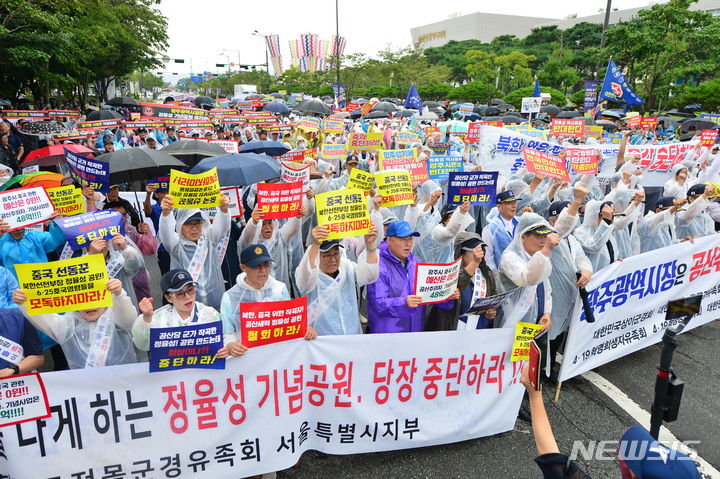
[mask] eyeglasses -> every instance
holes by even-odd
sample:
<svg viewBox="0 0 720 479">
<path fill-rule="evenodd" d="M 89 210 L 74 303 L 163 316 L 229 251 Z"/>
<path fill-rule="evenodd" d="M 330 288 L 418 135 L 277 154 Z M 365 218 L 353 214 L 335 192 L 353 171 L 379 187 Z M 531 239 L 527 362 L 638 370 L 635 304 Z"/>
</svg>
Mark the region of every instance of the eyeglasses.
<svg viewBox="0 0 720 479">
<path fill-rule="evenodd" d="M 191 229 L 198 229 L 202 228 L 203 224 L 203 222 L 199 221 L 195 221 L 191 222 L 185 223 L 182 225 L 185 226 Z"/>
<path fill-rule="evenodd" d="M 191 297 L 195 295 L 196 291 L 196 286 L 192 285 L 187 288 L 187 289 L 180 291 L 172 293 L 167 293 L 172 295 L 177 298 Z"/>
</svg>

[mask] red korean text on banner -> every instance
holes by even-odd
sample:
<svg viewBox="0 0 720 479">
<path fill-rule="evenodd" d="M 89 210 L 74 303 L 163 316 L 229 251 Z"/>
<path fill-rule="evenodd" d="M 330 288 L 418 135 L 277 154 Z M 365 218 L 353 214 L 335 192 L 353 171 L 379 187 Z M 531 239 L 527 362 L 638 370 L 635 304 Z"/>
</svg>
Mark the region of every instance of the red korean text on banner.
<svg viewBox="0 0 720 479">
<path fill-rule="evenodd" d="M 644 130 L 648 130 L 655 129 L 657 125 L 658 119 L 657 117 L 642 117 L 640 124 L 640 128 Z"/>
<path fill-rule="evenodd" d="M 561 158 L 542 152 L 525 147 L 522 148 L 523 154 L 528 172 L 535 174 L 540 173 L 550 177 L 559 179 L 563 181 L 570 181 L 569 175 L 564 162 Z"/>
<path fill-rule="evenodd" d="M 479 122 L 481 125 L 486 126 L 492 126 L 502 128 L 504 124 L 502 120 L 496 120 L 494 121 L 483 121 Z"/>
<path fill-rule="evenodd" d="M 43 186 L 35 186 L 5 191 L 0 194 L 0 219 L 6 222 L 9 227 L 7 231 L 11 231 L 44 222 L 49 219 L 54 210 L 54 206 L 45 189 Z"/>
<path fill-rule="evenodd" d="M 471 122 L 468 126 L 467 138 L 471 143 L 475 143 L 479 141 L 480 135 L 480 128 L 483 124 L 480 122 Z"/>
<path fill-rule="evenodd" d="M 551 123 L 551 134 L 556 137 L 572 137 L 579 138 L 583 136 L 584 127 L 585 125 L 584 120 L 580 119 L 560 119 L 554 118 Z"/>
<path fill-rule="evenodd" d="M 636 115 L 631 117 L 627 118 L 627 127 L 630 128 L 636 128 L 640 127 L 642 121 L 642 117 L 640 115 Z"/>
<path fill-rule="evenodd" d="M 713 144 L 715 144 L 718 134 L 719 130 L 709 129 L 702 129 L 701 132 L 700 145 L 706 147 L 712 147 Z"/>
<path fill-rule="evenodd" d="M 280 162 L 285 161 L 301 162 L 307 157 L 317 159 L 317 148 L 311 148 L 313 149 L 308 149 L 296 151 L 292 151 L 288 152 L 277 158 Z"/>
<path fill-rule="evenodd" d="M 257 208 L 260 208 L 263 213 L 263 219 L 275 219 L 296 217 L 299 213 L 302 204 L 303 186 L 302 180 L 290 183 L 261 183 L 257 184 Z"/>
<path fill-rule="evenodd" d="M 304 296 L 296 299 L 284 301 L 249 303 L 241 303 L 239 308 L 240 314 L 239 320 L 242 333 L 241 341 L 243 345 L 250 348 L 304 337 L 307 332 L 307 297 Z"/>
<path fill-rule="evenodd" d="M 599 165 L 600 155 L 599 151 L 594 149 L 572 148 L 568 148 L 564 150 L 566 153 L 566 158 L 575 172 L 581 174 L 597 174 Z"/>
</svg>

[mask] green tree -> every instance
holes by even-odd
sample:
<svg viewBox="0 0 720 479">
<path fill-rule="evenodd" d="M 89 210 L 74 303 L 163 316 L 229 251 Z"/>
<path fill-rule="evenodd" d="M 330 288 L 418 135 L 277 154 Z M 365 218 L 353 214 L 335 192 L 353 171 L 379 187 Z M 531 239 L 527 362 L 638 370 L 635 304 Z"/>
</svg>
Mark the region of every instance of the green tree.
<svg viewBox="0 0 720 479">
<path fill-rule="evenodd" d="M 458 86 L 451 90 L 447 96 L 448 99 L 461 101 L 478 102 L 486 103 L 496 95 L 497 91 L 493 86 L 479 81 L 474 81 Z"/>
<path fill-rule="evenodd" d="M 705 111 L 717 112 L 720 108 L 720 78 L 716 78 L 708 81 L 703 82 L 696 86 L 686 87 L 677 97 L 674 103 L 676 107 L 680 108 L 686 105 L 696 103 L 700 103 L 703 107 Z"/>
<path fill-rule="evenodd" d="M 522 85 L 526 85 L 532 81 L 532 72 L 528 64 L 536 58 L 515 50 L 502 56 L 480 50 L 470 50 L 465 53 L 468 62 L 467 69 L 468 73 L 473 80 L 493 85 L 497 89 L 506 93 Z"/>
<path fill-rule="evenodd" d="M 519 110 L 522 102 L 522 98 L 527 97 L 531 97 L 533 93 L 533 87 L 524 87 L 513 91 L 504 97 L 505 102 L 510 104 Z M 541 93 L 547 93 L 551 95 L 551 103 L 556 105 L 563 106 L 567 104 L 567 99 L 561 91 L 551 88 L 541 86 Z"/>
<path fill-rule="evenodd" d="M 554 51 L 552 56 L 547 60 L 537 74 L 537 78 L 540 83 L 562 91 L 566 93 L 568 89 L 574 87 L 579 81 L 579 76 L 575 68 L 569 66 L 570 53 L 559 48 Z"/>
</svg>

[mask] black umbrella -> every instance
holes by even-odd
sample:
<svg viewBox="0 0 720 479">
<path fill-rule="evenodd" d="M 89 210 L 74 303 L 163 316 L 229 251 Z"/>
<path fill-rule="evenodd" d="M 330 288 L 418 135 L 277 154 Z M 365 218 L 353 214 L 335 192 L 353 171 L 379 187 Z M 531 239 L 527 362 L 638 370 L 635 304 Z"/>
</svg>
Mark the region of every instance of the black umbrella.
<svg viewBox="0 0 720 479">
<path fill-rule="evenodd" d="M 264 98 L 263 95 L 255 94 L 250 94 L 245 97 L 246 100 L 251 99 L 262 99 Z"/>
<path fill-rule="evenodd" d="M 251 141 L 241 146 L 240 152 L 245 153 L 257 153 L 259 154 L 264 153 L 271 156 L 280 156 L 291 150 L 288 147 L 277 141 L 267 140 L 264 141 L 260 140 L 254 140 L 256 141 Z"/>
<path fill-rule="evenodd" d="M 28 122 L 23 125 L 21 132 L 30 135 L 49 135 L 61 133 L 68 133 L 66 127 L 54 121 L 35 121 L 31 122 Z"/>
<path fill-rule="evenodd" d="M 709 129 L 716 129 L 719 125 L 713 122 L 708 120 L 696 119 L 692 119 L 684 121 L 680 124 L 682 131 L 687 132 L 693 126 L 696 130 Z"/>
<path fill-rule="evenodd" d="M 121 119 L 124 117 L 116 111 L 112 110 L 96 110 L 87 115 L 86 120 L 91 121 L 103 120 L 116 119 Z"/>
<path fill-rule="evenodd" d="M 689 112 L 691 113 L 697 111 L 701 111 L 703 108 L 701 104 L 695 103 L 697 104 L 693 104 L 687 105 L 685 106 L 680 109 L 681 112 Z"/>
<path fill-rule="evenodd" d="M 280 177 L 281 164 L 273 158 L 263 154 L 245 153 L 240 154 L 228 154 L 211 158 L 207 158 L 198 163 L 190 172 L 194 174 L 202 173 L 208 171 L 213 168 L 217 168 L 219 180 L 222 187 L 234 186 L 244 186 Z"/>
<path fill-rule="evenodd" d="M 208 96 L 197 96 L 193 101 L 193 102 L 196 106 L 200 108 L 204 105 L 214 105 L 216 101 L 212 98 Z"/>
<path fill-rule="evenodd" d="M 535 126 L 546 126 L 549 122 L 550 124 L 550 119 L 546 117 L 540 117 L 532 120 L 532 125 Z"/>
<path fill-rule="evenodd" d="M 427 106 L 430 109 L 435 108 L 440 106 L 440 104 L 438 102 L 434 101 L 422 101 L 422 105 L 423 107 Z"/>
<path fill-rule="evenodd" d="M 482 117 L 482 121 L 502 121 L 503 117 L 501 116 L 484 116 L 486 117 Z M 513 116 L 512 118 L 514 118 Z"/>
<path fill-rule="evenodd" d="M 556 116 L 556 118 L 561 119 L 570 119 L 575 118 L 579 116 L 582 116 L 582 113 L 578 111 L 560 111 Z"/>
<path fill-rule="evenodd" d="M 561 106 L 561 111 L 575 111 L 575 107 L 571 106 L 563 106 L 562 108 Z"/>
<path fill-rule="evenodd" d="M 137 106 L 138 102 L 134 98 L 126 97 L 115 97 L 107 102 L 108 105 L 117 106 Z"/>
<path fill-rule="evenodd" d="M 186 166 L 183 162 L 160 150 L 133 148 L 118 150 L 98 156 L 97 160 L 110 163 L 110 180 L 111 184 L 127 183 L 135 181 L 143 181 L 169 174 L 172 169 L 184 170 Z"/>
<path fill-rule="evenodd" d="M 669 116 L 659 116 L 658 119 L 658 124 L 662 121 L 666 129 L 667 128 L 671 126 L 676 129 L 679 123 L 678 120 Z"/>
<path fill-rule="evenodd" d="M 304 101 L 295 106 L 295 110 L 296 109 L 304 113 L 316 113 L 324 115 L 328 115 L 332 114 L 332 110 L 324 103 L 318 100 L 313 99 Z"/>
<path fill-rule="evenodd" d="M 694 113 L 688 112 L 680 111 L 676 109 L 672 109 L 667 112 L 667 115 L 671 116 L 675 116 L 685 118 L 695 118 L 695 117 Z"/>
<path fill-rule="evenodd" d="M 283 101 L 279 100 L 274 100 L 269 102 L 264 106 L 262 107 L 262 111 L 269 111 L 275 113 L 281 114 L 285 114 L 290 112 L 290 108 Z"/>
<path fill-rule="evenodd" d="M 682 135 L 679 138 L 680 141 L 683 142 L 692 140 L 695 136 L 697 132 L 690 132 Z"/>
<path fill-rule="evenodd" d="M 419 113 L 415 110 L 411 109 L 407 109 L 398 112 L 394 114 L 394 117 L 411 117 Z"/>
<path fill-rule="evenodd" d="M 613 110 L 603 110 L 600 116 L 604 117 L 608 117 L 616 119 L 622 119 L 624 115 L 621 113 L 617 111 Z"/>
<path fill-rule="evenodd" d="M 487 105 L 474 105 L 473 110 L 473 112 L 477 113 L 481 115 L 482 115 L 487 107 Z"/>
<path fill-rule="evenodd" d="M 362 118 L 367 119 L 374 119 L 387 118 L 390 114 L 389 112 L 385 111 L 372 111 Z"/>
<path fill-rule="evenodd" d="M 393 103 L 385 101 L 376 104 L 372 107 L 371 112 L 376 112 L 378 111 L 392 113 L 397 112 L 398 110 L 397 106 Z"/>
<path fill-rule="evenodd" d="M 561 111 L 560 107 L 556 105 L 551 104 L 543 107 L 541 107 L 540 112 L 542 113 L 546 113 L 550 115 L 556 115 L 560 113 Z"/>
<path fill-rule="evenodd" d="M 583 117 L 575 117 L 584 121 L 585 125 L 592 126 L 596 124 L 594 119 L 591 117 L 581 116 Z"/>
<path fill-rule="evenodd" d="M 506 103 L 505 100 L 497 98 L 495 99 L 493 99 L 490 103 L 491 106 L 495 106 L 502 105 Z"/>
<path fill-rule="evenodd" d="M 359 109 L 357 109 L 353 111 L 349 115 L 351 119 L 357 119 L 361 117 L 362 115 L 361 110 Z"/>
<path fill-rule="evenodd" d="M 518 124 L 526 122 L 526 120 L 511 115 L 508 115 L 501 117 L 501 122 L 502 120 L 504 124 Z"/>
<path fill-rule="evenodd" d="M 437 106 L 439 107 L 429 107 L 429 111 L 434 113 L 438 115 L 438 116 L 442 116 L 445 112 L 446 111 L 443 107 Z"/>
<path fill-rule="evenodd" d="M 500 114 L 501 110 L 495 107 L 491 106 L 492 107 L 487 107 L 484 111 L 482 115 L 485 117 L 486 116 L 496 116 Z"/>
<path fill-rule="evenodd" d="M 616 131 L 618 128 L 617 124 L 612 121 L 608 120 L 595 120 L 595 125 L 604 127 L 602 128 L 609 131 Z"/>
<path fill-rule="evenodd" d="M 178 140 L 163 148 L 162 151 L 182 161 L 189 167 L 192 167 L 205 158 L 223 155 L 227 153 L 223 148 L 216 144 L 211 142 L 202 141 L 194 139 L 188 140 Z"/>
</svg>

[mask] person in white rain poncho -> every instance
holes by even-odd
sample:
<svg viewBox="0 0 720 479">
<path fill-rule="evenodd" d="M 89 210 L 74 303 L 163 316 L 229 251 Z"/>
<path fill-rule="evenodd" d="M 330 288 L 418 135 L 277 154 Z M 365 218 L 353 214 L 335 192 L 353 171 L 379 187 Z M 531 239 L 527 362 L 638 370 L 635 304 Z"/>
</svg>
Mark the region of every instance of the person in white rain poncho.
<svg viewBox="0 0 720 479">
<path fill-rule="evenodd" d="M 440 222 L 434 225 L 428 234 L 422 237 L 414 248 L 414 254 L 417 252 L 416 258 L 422 262 L 435 263 L 448 263 L 454 260 L 454 241 L 456 236 L 463 231 L 474 222 L 474 218 L 467 212 L 470 210 L 470 203 L 466 202 L 458 207 L 458 205 L 446 204 L 440 212 Z"/>
<path fill-rule="evenodd" d="M 551 287 L 549 277 L 552 271 L 550 256 L 553 250 L 560 243 L 560 236 L 552 230 L 546 220 L 537 214 L 528 212 L 519 217 L 515 236 L 510 244 L 501 256 L 499 274 L 503 289 L 509 291 L 517 287 L 526 287 L 519 304 L 520 308 L 526 313 L 516 319 L 520 321 L 541 324 L 546 327 L 550 326 L 550 314 L 552 307 Z M 515 327 L 507 321 L 495 327 Z"/>
<path fill-rule="evenodd" d="M 223 331 L 227 334 L 231 333 L 241 338 L 240 316 L 242 303 L 262 302 L 285 301 L 291 298 L 286 284 L 279 281 L 271 276 L 270 272 L 273 259 L 264 244 L 250 244 L 240 252 L 240 260 L 242 272 L 237 278 L 236 284 L 223 295 L 220 311 L 223 323 Z M 305 339 L 313 339 L 318 335 L 310 325 Z"/>
<path fill-rule="evenodd" d="M 662 197 L 657 200 L 654 211 L 649 211 L 645 216 L 640 223 L 640 234 L 642 253 L 671 245 L 677 242 L 675 228 L 675 215 L 682 206 L 686 204 L 687 199 L 676 199 L 672 197 Z"/>
<path fill-rule="evenodd" d="M 133 305 L 137 306 L 138 302 L 133 285 L 133 279 L 145 266 L 143 257 L 137 246 L 127 238 L 119 234 L 114 234 L 110 240 L 98 239 L 93 240 L 87 247 L 83 254 L 102 254 L 105 258 L 107 267 L 108 277 L 120 280 L 123 289 L 131 299 Z"/>
<path fill-rule="evenodd" d="M 713 192 L 713 188 L 702 183 L 698 183 L 688 189 L 687 200 L 689 204 L 686 209 L 678 212 L 676 216 L 676 231 L 677 237 L 682 238 L 692 237 L 697 238 L 715 233 L 714 222 L 707 211 L 711 203 L 708 198 Z"/>
<path fill-rule="evenodd" d="M 584 214 L 583 225 L 575 230 L 575 236 L 582 246 L 586 255 L 593 265 L 593 271 L 598 271 L 620 258 L 618 245 L 613 234 L 615 230 L 614 219 L 614 209 L 611 201 L 603 201 L 592 200 L 587 203 Z"/>
<path fill-rule="evenodd" d="M 665 182 L 663 189 L 663 197 L 672 197 L 676 199 L 685 199 L 686 197 L 689 186 L 688 181 L 688 167 L 680 163 L 673 166 L 671 170 L 672 176 L 670 179 Z"/>
<path fill-rule="evenodd" d="M 442 196 L 442 189 L 434 180 L 428 180 L 418 187 L 415 196 L 416 204 L 408 206 L 405 212 L 404 218 L 414 229 L 420 233 L 420 239 L 430 233 L 435 226 L 439 223 L 441 219 L 439 202 Z"/>
<path fill-rule="evenodd" d="M 108 308 L 94 308 L 60 314 L 45 314 L 30 316 L 25 305 L 26 296 L 23 290 L 17 288 L 13 294 L 13 300 L 28 320 L 60 345 L 71 369 L 78 369 L 136 363 L 137 359 L 130 332 L 137 313 L 129 297 L 123 289 L 122 284 L 118 279 L 110 279 L 107 284 L 107 289 L 113 294 L 113 305 Z"/>
<path fill-rule="evenodd" d="M 160 218 L 159 236 L 161 241 L 171 256 L 171 269 L 183 269 L 189 272 L 197 284 L 197 297 L 200 302 L 215 309 L 219 308 L 221 299 L 225 289 L 221 268 L 222 258 L 226 250 L 230 235 L 229 199 L 220 193 L 220 206 L 212 224 L 205 213 L 197 209 L 182 209 L 177 211 L 177 218 L 172 214 L 174 202 L 170 195 L 166 195 L 161 202 L 162 214 Z"/>
<path fill-rule="evenodd" d="M 379 277 L 378 256 L 375 241 L 377 234 L 377 228 L 372 226 L 369 234 L 364 236 L 365 250 L 356 263 L 342 256 L 340 249 L 343 247 L 338 240 L 325 241 L 328 235 L 327 226 L 319 226 L 313 229 L 313 243 L 307 250 L 295 274 L 297 284 L 301 293 L 308 296 L 308 323 L 313 325 L 319 335 L 361 334 L 357 288 L 374 282 Z"/>
</svg>

